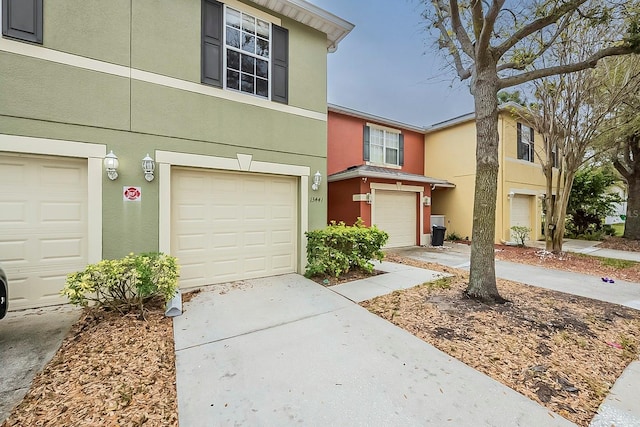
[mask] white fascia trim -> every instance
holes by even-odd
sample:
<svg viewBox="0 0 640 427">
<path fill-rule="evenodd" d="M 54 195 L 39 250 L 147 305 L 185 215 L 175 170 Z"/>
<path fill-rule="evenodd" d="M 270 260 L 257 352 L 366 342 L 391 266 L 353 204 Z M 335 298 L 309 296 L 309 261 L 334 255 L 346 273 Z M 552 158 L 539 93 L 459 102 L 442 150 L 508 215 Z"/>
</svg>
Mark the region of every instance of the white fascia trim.
<svg viewBox="0 0 640 427">
<path fill-rule="evenodd" d="M 102 192 L 103 172 L 102 163 L 106 153 L 106 146 L 104 145 L 43 138 L 37 138 L 3 134 L 0 134 L 0 151 L 16 153 L 82 158 L 87 159 L 87 202 L 88 206 L 87 219 L 88 223 L 87 232 L 88 243 L 87 254 L 88 264 L 96 263 L 102 259 Z"/>
<path fill-rule="evenodd" d="M 253 96 L 174 78 L 132 68 L 54 50 L 22 42 L 18 42 L 0 37 L 0 51 L 6 52 L 74 67 L 121 77 L 133 79 L 139 81 L 227 100 L 277 111 L 326 122 L 328 114 L 278 103 Z"/>
<path fill-rule="evenodd" d="M 308 218 L 309 214 L 308 203 L 308 187 L 310 168 L 306 166 L 283 164 L 267 162 L 253 161 L 252 155 L 238 154 L 236 158 L 230 158 L 155 150 L 155 157 L 159 172 L 159 251 L 169 254 L 171 253 L 171 166 L 193 167 L 240 172 L 264 173 L 299 177 L 300 181 L 299 199 L 298 203 L 300 214 L 300 233 L 298 243 L 298 271 L 303 272 L 306 265 L 306 239 L 305 234 L 308 230 Z"/>
</svg>

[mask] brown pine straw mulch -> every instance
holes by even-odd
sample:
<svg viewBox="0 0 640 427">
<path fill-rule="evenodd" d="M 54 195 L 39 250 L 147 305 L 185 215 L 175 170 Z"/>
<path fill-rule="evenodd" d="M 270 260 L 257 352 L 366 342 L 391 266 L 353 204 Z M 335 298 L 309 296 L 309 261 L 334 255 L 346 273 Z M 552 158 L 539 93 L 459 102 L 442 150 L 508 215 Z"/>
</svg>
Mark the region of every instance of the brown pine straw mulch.
<svg viewBox="0 0 640 427">
<path fill-rule="evenodd" d="M 605 248 L 619 250 L 629 251 L 640 252 L 640 240 L 633 240 L 627 239 L 620 237 L 613 237 L 608 237 L 596 246 L 600 248 Z"/>
<path fill-rule="evenodd" d="M 451 273 L 453 277 L 373 299 L 361 304 L 366 308 L 472 367 L 545 406 L 581 426 L 587 426 L 612 385 L 631 361 L 638 359 L 640 344 L 640 312 L 625 307 L 503 280 L 497 280 L 500 294 L 511 302 L 490 306 L 466 298 L 463 293 L 468 280 L 468 272 L 389 254 L 386 260 Z"/>
<path fill-rule="evenodd" d="M 147 321 L 141 320 L 136 312 L 122 317 L 121 313 L 86 309 L 65 339 L 60 349 L 42 372 L 36 376 L 29 391 L 22 402 L 14 410 L 1 427 L 35 426 L 178 426 L 175 375 L 175 356 L 171 318 L 164 317 L 163 303 L 151 304 L 145 316 Z"/>
</svg>

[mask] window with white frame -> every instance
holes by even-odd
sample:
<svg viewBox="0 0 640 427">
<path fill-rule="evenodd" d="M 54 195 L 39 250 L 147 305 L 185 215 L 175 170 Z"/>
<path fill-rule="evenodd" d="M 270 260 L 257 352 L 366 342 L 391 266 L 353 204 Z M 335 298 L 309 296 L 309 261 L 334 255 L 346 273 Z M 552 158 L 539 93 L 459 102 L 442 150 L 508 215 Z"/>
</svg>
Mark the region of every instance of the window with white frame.
<svg viewBox="0 0 640 427">
<path fill-rule="evenodd" d="M 227 6 L 225 13 L 226 80 L 226 88 L 260 96 L 265 98 L 269 98 L 270 23 Z"/>
<path fill-rule="evenodd" d="M 525 161 L 534 162 L 534 133 L 533 128 L 520 123 L 517 123 L 517 143 L 518 159 L 525 160 Z"/>
<path fill-rule="evenodd" d="M 202 36 L 201 79 L 202 83 L 220 88 L 234 90 L 283 103 L 288 103 L 288 75 L 289 53 L 288 30 L 270 21 L 257 10 L 253 13 L 229 6 L 215 0 L 202 0 Z"/>
<path fill-rule="evenodd" d="M 403 135 L 398 131 L 386 129 L 379 127 L 365 125 L 364 148 L 364 160 L 376 164 L 381 164 L 399 166 L 403 166 Z"/>
</svg>

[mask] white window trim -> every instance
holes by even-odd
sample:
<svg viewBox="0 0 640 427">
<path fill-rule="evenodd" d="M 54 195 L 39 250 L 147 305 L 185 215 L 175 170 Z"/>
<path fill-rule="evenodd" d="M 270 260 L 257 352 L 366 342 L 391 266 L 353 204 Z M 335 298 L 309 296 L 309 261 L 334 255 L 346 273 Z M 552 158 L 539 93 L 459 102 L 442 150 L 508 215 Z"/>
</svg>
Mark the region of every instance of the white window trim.
<svg viewBox="0 0 640 427">
<path fill-rule="evenodd" d="M 106 154 L 106 146 L 99 144 L 83 143 L 71 141 L 49 139 L 0 134 L 0 151 L 15 153 L 82 158 L 87 160 L 87 237 L 88 241 L 87 260 L 89 264 L 98 263 L 102 258 L 102 193 L 103 171 L 103 160 Z"/>
<path fill-rule="evenodd" d="M 531 163 L 535 163 L 535 153 L 532 153 L 531 146 L 532 141 L 531 140 L 531 136 L 532 127 L 527 125 L 523 123 L 520 123 L 520 128 L 521 130 L 520 135 L 520 139 L 521 140 L 517 141 L 518 146 L 522 144 L 526 145 L 528 147 L 527 151 L 527 155 L 528 159 L 518 159 Z M 526 143 L 523 141 L 525 140 L 524 136 L 526 132 Z"/>
<path fill-rule="evenodd" d="M 172 166 L 195 167 L 215 170 L 272 174 L 296 177 L 300 179 L 299 194 L 299 216 L 300 220 L 298 241 L 297 268 L 299 273 L 303 272 L 306 266 L 306 238 L 305 234 L 308 230 L 308 192 L 310 168 L 305 166 L 254 161 L 251 155 L 238 153 L 236 158 L 230 158 L 157 150 L 154 155 L 158 169 L 159 193 L 159 251 L 169 254 L 171 253 L 171 176 Z"/>
<path fill-rule="evenodd" d="M 375 129 L 383 131 L 389 133 L 397 134 L 399 138 L 403 134 L 401 130 L 367 122 L 366 125 L 371 129 Z M 375 162 L 370 160 L 365 164 L 369 165 L 385 167 L 396 169 L 402 169 L 402 166 L 398 164 L 400 157 L 400 147 L 398 147 L 398 163 Z M 369 157 L 371 160 L 371 141 L 372 137 L 370 132 L 369 137 Z M 386 143 L 383 146 L 383 157 L 386 158 Z"/>
<path fill-rule="evenodd" d="M 272 28 L 275 18 L 240 3 L 235 2 L 242 7 L 233 6 L 227 2 L 223 4 L 223 40 L 222 44 L 224 48 L 223 57 L 223 87 L 224 89 L 265 100 L 271 100 L 272 94 L 272 54 L 273 48 L 272 43 L 273 37 Z M 226 18 L 227 14 L 227 10 L 229 7 L 244 14 L 252 16 L 254 18 L 269 22 L 269 56 L 266 60 L 268 65 L 268 80 L 267 78 L 268 89 L 267 98 L 256 94 L 244 92 L 241 89 L 227 88 L 227 49 L 243 54 L 247 54 L 256 59 L 265 59 L 258 55 L 243 51 L 241 48 L 235 48 L 227 46 L 227 22 Z M 243 72 L 239 71 L 239 83 L 241 88 L 242 81 L 241 78 Z M 254 78 L 258 77 L 254 73 Z M 243 66 L 240 63 L 240 68 Z"/>
</svg>

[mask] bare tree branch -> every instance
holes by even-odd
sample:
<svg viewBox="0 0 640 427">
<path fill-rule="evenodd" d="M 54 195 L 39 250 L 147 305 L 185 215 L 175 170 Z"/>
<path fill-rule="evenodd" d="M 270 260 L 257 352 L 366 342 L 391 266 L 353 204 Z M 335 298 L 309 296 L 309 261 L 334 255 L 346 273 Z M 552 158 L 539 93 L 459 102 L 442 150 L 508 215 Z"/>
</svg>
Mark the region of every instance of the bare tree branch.
<svg viewBox="0 0 640 427">
<path fill-rule="evenodd" d="M 561 65 L 535 70 L 518 75 L 499 79 L 498 89 L 502 89 L 514 86 L 533 80 L 554 75 L 570 73 L 588 68 L 594 68 L 599 60 L 606 57 L 624 55 L 633 53 L 637 53 L 637 48 L 630 46 L 613 46 L 601 50 L 595 53 L 585 60 L 570 64 Z"/>
<path fill-rule="evenodd" d="M 486 50 L 490 48 L 490 42 L 493 31 L 495 24 L 497 18 L 501 9 L 505 2 L 505 0 L 494 0 L 484 20 L 484 25 L 482 26 L 482 30 L 477 36 L 476 49 L 482 51 Z M 481 3 L 481 0 L 478 0 L 478 3 Z"/>
<path fill-rule="evenodd" d="M 498 58 L 502 57 L 505 53 L 523 39 L 540 30 L 556 22 L 560 18 L 565 15 L 573 12 L 581 5 L 588 0 L 573 0 L 563 4 L 554 11 L 539 19 L 538 19 L 523 27 L 517 31 L 503 43 L 496 48 L 495 51 Z"/>
<path fill-rule="evenodd" d="M 475 58 L 475 53 L 473 43 L 470 39 L 461 21 L 459 11 L 458 0 L 449 0 L 449 14 L 451 21 L 453 30 L 457 39 L 460 43 L 463 52 L 471 58 Z M 442 0 L 437 0 L 438 5 L 444 10 Z"/>
</svg>

